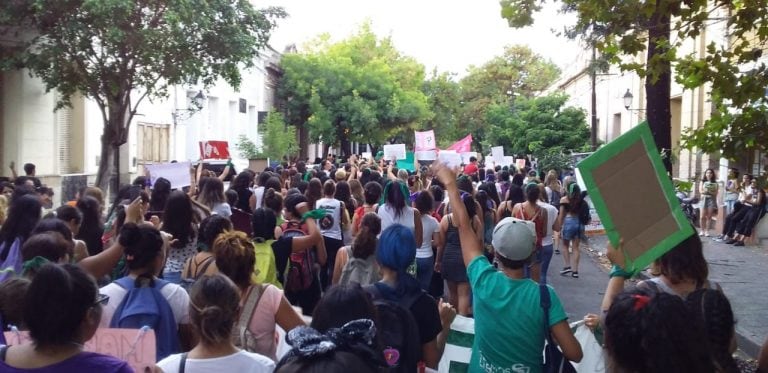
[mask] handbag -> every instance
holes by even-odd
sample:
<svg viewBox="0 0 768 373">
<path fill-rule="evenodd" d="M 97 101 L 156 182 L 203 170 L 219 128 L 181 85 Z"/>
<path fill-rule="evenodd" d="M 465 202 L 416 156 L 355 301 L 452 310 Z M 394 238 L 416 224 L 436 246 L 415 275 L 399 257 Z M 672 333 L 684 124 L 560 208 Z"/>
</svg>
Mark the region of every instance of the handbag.
<svg viewBox="0 0 768 373">
<path fill-rule="evenodd" d="M 576 370 L 569 360 L 565 358 L 560 350 L 552 338 L 549 326 L 549 310 L 551 303 L 550 294 L 546 284 L 540 283 L 540 302 L 544 317 L 544 334 L 546 338 L 546 343 L 544 351 L 544 356 L 543 373 L 576 373 Z"/>
</svg>

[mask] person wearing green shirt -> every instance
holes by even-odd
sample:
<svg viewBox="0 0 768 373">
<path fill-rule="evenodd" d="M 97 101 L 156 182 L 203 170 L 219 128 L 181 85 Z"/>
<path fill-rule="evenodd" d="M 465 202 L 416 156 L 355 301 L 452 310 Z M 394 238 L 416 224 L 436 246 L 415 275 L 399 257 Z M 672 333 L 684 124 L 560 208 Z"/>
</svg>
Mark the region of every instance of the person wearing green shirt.
<svg viewBox="0 0 768 373">
<path fill-rule="evenodd" d="M 458 226 L 463 258 L 473 293 L 475 333 L 469 372 L 541 372 L 543 368 L 543 352 L 545 337 L 543 333 L 543 311 L 540 305 L 540 289 L 538 283 L 524 278 L 523 267 L 529 263 L 535 246 L 536 236 L 532 222 L 507 217 L 494 227 L 492 242 L 499 269 L 494 268 L 485 256 L 479 240 L 475 239 L 467 212 L 462 203 L 450 203 L 453 208 L 454 224 Z M 581 347 L 571 331 L 563 308 L 554 290 L 550 287 L 551 306 L 549 312 L 549 329 L 567 359 L 578 363 L 582 357 Z M 443 165 L 435 165 L 435 170 L 438 177 L 445 185 L 450 201 L 460 201 L 460 195 L 456 183 L 456 172 Z"/>
</svg>

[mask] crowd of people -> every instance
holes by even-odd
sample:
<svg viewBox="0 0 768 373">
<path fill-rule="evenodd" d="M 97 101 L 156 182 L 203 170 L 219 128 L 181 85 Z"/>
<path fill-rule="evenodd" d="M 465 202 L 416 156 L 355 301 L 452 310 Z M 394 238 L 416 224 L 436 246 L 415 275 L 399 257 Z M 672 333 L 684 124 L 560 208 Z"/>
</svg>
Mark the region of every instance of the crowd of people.
<svg viewBox="0 0 768 373">
<path fill-rule="evenodd" d="M 34 176 L 34 168 L 0 187 L 0 326 L 28 331 L 32 342 L 0 347 L 0 372 L 96 371 L 130 372 L 132 367 L 117 357 L 85 351 L 84 344 L 101 328 L 153 328 L 156 340 L 156 372 L 208 372 L 218 370 L 248 372 L 412 372 L 438 368 L 456 314 L 474 318 L 475 334 L 469 372 L 543 372 L 542 352 L 549 334 L 567 360 L 579 362 L 583 354 L 555 289 L 546 284 L 553 255 L 563 257 L 562 276 L 579 279 L 580 244 L 585 234 L 585 195 L 572 176 L 512 167 L 485 167 L 474 159 L 461 169 L 415 163 L 414 172 L 397 168 L 395 163 L 351 156 L 342 163 L 329 158 L 311 166 L 301 161 L 233 175 L 231 164 L 219 175 L 198 166 L 189 187 L 173 188 L 168 179 L 140 177 L 118 191 L 110 204 L 97 187 L 83 188 L 72 202 L 52 210 L 49 192 Z M 600 313 L 585 316 L 586 325 L 605 334 L 604 345 L 612 372 L 736 372 L 733 312 L 719 285 L 709 280 L 699 236 L 694 234 L 652 264 L 653 278 L 625 289 L 625 282 L 635 274 L 625 271 L 621 248 L 608 248 L 613 266 Z M 737 188 L 741 207 L 734 207 L 724 235 L 739 242 L 766 203 L 763 190 Z M 279 330 L 285 331 L 289 352 L 279 355 Z M 702 194 L 715 192 L 702 182 Z"/>
</svg>

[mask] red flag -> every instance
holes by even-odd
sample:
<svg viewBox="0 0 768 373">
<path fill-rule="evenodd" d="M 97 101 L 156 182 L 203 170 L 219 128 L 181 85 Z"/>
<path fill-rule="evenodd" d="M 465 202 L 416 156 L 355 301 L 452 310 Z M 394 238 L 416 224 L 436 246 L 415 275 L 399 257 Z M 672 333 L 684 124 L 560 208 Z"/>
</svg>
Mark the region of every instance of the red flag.
<svg viewBox="0 0 768 373">
<path fill-rule="evenodd" d="M 460 154 L 463 153 L 470 152 L 471 146 L 473 139 L 471 133 L 469 135 L 453 144 L 445 150 L 453 150 Z"/>
<path fill-rule="evenodd" d="M 204 159 L 227 159 L 231 157 L 228 150 L 228 141 L 201 141 L 199 143 L 201 158 Z"/>
</svg>

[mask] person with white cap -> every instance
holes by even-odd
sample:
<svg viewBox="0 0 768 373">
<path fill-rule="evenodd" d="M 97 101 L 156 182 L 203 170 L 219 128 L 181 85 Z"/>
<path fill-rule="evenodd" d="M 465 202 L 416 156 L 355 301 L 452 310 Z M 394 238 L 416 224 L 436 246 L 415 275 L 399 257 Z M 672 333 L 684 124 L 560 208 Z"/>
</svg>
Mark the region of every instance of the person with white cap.
<svg viewBox="0 0 768 373">
<path fill-rule="evenodd" d="M 544 313 L 540 302 L 541 294 L 539 284 L 524 277 L 524 267 L 529 264 L 536 244 L 535 226 L 532 222 L 511 218 L 502 219 L 494 228 L 492 240 L 497 270 L 483 254 L 483 248 L 479 240 L 473 238 L 474 233 L 466 210 L 462 203 L 452 203 L 454 220 L 460 232 L 462 255 L 472 289 L 475 324 L 475 335 L 469 372 L 525 371 L 532 373 L 541 372 L 543 367 L 542 356 L 545 338 L 543 334 Z M 549 330 L 566 358 L 577 363 L 582 357 L 581 347 L 570 330 L 566 315 L 556 293 L 548 286 L 551 301 L 548 324 Z M 460 201 L 460 193 L 456 185 L 456 172 L 443 165 L 436 165 L 436 174 L 444 184 L 450 200 Z"/>
</svg>

